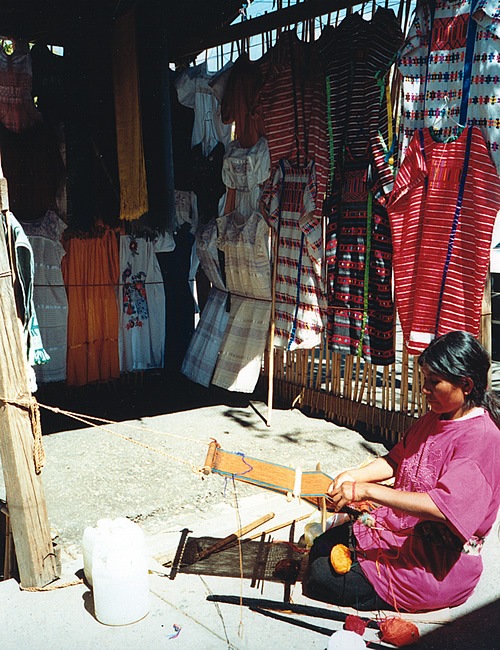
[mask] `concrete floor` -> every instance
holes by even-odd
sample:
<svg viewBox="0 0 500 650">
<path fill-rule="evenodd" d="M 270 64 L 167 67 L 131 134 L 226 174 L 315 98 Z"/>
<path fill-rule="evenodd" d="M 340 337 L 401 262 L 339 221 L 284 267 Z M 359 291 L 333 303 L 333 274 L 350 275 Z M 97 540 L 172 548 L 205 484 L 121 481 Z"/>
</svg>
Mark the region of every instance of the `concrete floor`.
<svg viewBox="0 0 500 650">
<path fill-rule="evenodd" d="M 385 452 L 384 445 L 359 433 L 289 409 L 276 409 L 271 429 L 265 426 L 266 404 L 252 397 L 231 396 L 229 401 L 207 393 L 186 394 L 182 391 L 199 389 L 178 385 L 170 391 L 178 394 L 174 403 L 161 394 L 144 393 L 142 413 L 130 417 L 133 405 L 125 386 L 99 407 L 104 417 L 117 422 L 109 426 L 69 429 L 67 419 L 50 415 L 44 438 L 47 461 L 43 476 L 50 522 L 62 550 L 63 584 L 82 575 L 81 539 L 85 526 L 94 526 L 98 518 L 124 516 L 139 523 L 145 532 L 150 564 L 150 612 L 144 619 L 131 625 L 114 627 L 99 623 L 94 614 L 92 592 L 86 584 L 33 593 L 20 590 L 17 580 L 0 581 L 0 648 L 38 650 L 167 648 L 257 650 L 326 649 L 328 635 L 253 612 L 249 608 L 206 601 L 209 594 L 284 600 L 284 584 L 267 580 L 257 589 L 249 579 L 180 573 L 172 581 L 168 577 L 169 569 L 161 566 L 174 556 L 182 528 L 188 528 L 194 537 L 223 537 L 270 511 L 276 516 L 256 532 L 314 511 L 306 502 L 288 501 L 281 495 L 213 475 L 204 480 L 191 471 L 190 465 L 203 466 L 208 439 L 215 437 L 225 449 L 290 466 L 314 469 L 318 460 L 329 475 Z M 497 575 L 500 562 L 499 526 L 497 522 L 483 549 L 485 569 L 479 586 L 466 604 L 452 610 L 404 617 L 417 623 L 422 639 L 414 647 L 439 650 L 500 649 L 500 586 Z M 342 628 L 341 622 L 282 613 L 294 620 L 334 631 Z M 305 599 L 298 584 L 291 587 L 292 602 L 324 607 L 340 614 L 340 609 Z M 364 637 L 374 647 L 382 644 L 375 630 L 366 630 Z M 272 534 L 275 541 L 288 541 L 289 527 Z M 297 522 L 294 541 L 298 540 L 305 522 Z M 80 405 L 83 412 L 90 412 L 91 400 Z M 176 625 L 182 628 L 176 638 L 169 638 Z"/>
</svg>

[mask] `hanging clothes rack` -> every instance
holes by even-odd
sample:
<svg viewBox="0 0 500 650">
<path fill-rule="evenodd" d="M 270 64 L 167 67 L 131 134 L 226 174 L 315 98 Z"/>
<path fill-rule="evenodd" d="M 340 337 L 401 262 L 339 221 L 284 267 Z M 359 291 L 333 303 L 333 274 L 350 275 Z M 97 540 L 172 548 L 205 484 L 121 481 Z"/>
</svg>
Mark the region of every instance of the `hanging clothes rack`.
<svg viewBox="0 0 500 650">
<path fill-rule="evenodd" d="M 288 26 L 352 7 L 353 3 L 348 0 L 307 0 L 288 7 L 282 8 L 255 18 L 214 30 L 212 34 L 204 38 L 197 37 L 186 41 L 176 52 L 172 60 L 176 62 L 198 55 L 201 51 L 227 43 L 240 41 L 273 30 L 279 30 Z"/>
</svg>

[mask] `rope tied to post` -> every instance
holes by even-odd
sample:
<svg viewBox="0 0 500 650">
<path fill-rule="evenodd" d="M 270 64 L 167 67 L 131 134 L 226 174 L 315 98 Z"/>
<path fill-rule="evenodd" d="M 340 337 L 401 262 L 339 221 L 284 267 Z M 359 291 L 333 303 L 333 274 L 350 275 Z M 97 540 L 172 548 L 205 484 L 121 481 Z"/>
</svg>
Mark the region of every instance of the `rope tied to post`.
<svg viewBox="0 0 500 650">
<path fill-rule="evenodd" d="M 34 441 L 33 452 L 33 456 L 35 472 L 39 476 L 45 463 L 46 458 L 42 440 L 42 430 L 41 425 L 40 410 L 38 402 L 32 394 L 24 396 L 20 395 L 15 399 L 9 399 L 0 397 L 0 405 L 8 405 L 20 408 L 28 412 Z"/>
</svg>

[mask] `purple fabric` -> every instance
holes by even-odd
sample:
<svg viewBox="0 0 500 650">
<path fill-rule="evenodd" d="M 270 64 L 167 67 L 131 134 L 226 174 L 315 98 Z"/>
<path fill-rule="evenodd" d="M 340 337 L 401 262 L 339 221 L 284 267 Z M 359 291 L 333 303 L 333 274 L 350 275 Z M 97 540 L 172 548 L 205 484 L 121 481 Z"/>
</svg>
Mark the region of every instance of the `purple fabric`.
<svg viewBox="0 0 500 650">
<path fill-rule="evenodd" d="M 486 412 L 475 417 L 452 421 L 440 420 L 438 415 L 430 411 L 418 421 L 388 455 L 398 466 L 394 489 L 417 492 L 427 492 L 448 520 L 447 524 L 430 524 L 431 533 L 429 538 L 429 523 L 420 518 L 382 506 L 373 511 L 376 522 L 374 529 L 357 522 L 353 526 L 358 545 L 358 557 L 361 567 L 380 597 L 401 609 L 412 611 L 432 610 L 459 605 L 471 595 L 482 573 L 482 558 L 474 547 L 477 542 L 476 537 L 481 538 L 488 534 L 495 522 L 500 502 L 500 431 Z"/>
</svg>

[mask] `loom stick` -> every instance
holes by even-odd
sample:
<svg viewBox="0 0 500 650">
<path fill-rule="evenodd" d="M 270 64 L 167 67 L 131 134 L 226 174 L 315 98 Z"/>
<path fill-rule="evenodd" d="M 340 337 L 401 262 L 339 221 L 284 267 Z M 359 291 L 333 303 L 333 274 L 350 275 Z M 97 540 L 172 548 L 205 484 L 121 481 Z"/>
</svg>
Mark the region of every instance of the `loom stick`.
<svg viewBox="0 0 500 650">
<path fill-rule="evenodd" d="M 250 607 L 250 611 L 256 612 L 273 619 L 288 623 L 292 625 L 313 631 L 330 637 L 338 631 L 315 625 L 308 622 L 292 618 L 288 616 L 281 615 L 274 612 L 256 607 Z M 387 649 L 387 646 L 369 640 L 367 647 L 377 650 L 382 650 Z"/>
<path fill-rule="evenodd" d="M 181 532 L 181 536 L 173 562 L 169 576 L 170 581 L 171 580 L 175 579 L 181 565 L 182 560 L 186 545 L 188 535 L 191 531 L 187 528 L 183 528 Z"/>
<path fill-rule="evenodd" d="M 216 552 L 223 550 L 229 545 L 240 539 L 242 536 L 258 527 L 273 518 L 275 516 L 272 512 L 263 516 L 251 523 L 241 528 L 235 533 L 233 533 L 215 543 L 215 544 L 201 551 L 196 557 L 195 561 L 199 561 Z"/>
<path fill-rule="evenodd" d="M 303 621 L 292 618 L 288 616 L 281 615 L 271 611 L 257 607 L 250 607 L 250 611 L 256 612 L 268 617 L 300 627 L 328 636 L 331 636 L 336 630 L 325 628 Z"/>
<path fill-rule="evenodd" d="M 336 610 L 312 606 L 265 599 L 227 595 L 208 594 L 207 601 L 233 605 L 262 608 L 262 609 L 278 611 L 286 611 L 307 616 L 340 622 L 345 622 L 348 614 Z M 358 617 L 366 623 L 368 628 L 379 629 L 378 623 L 374 620 L 363 617 Z"/>
</svg>

